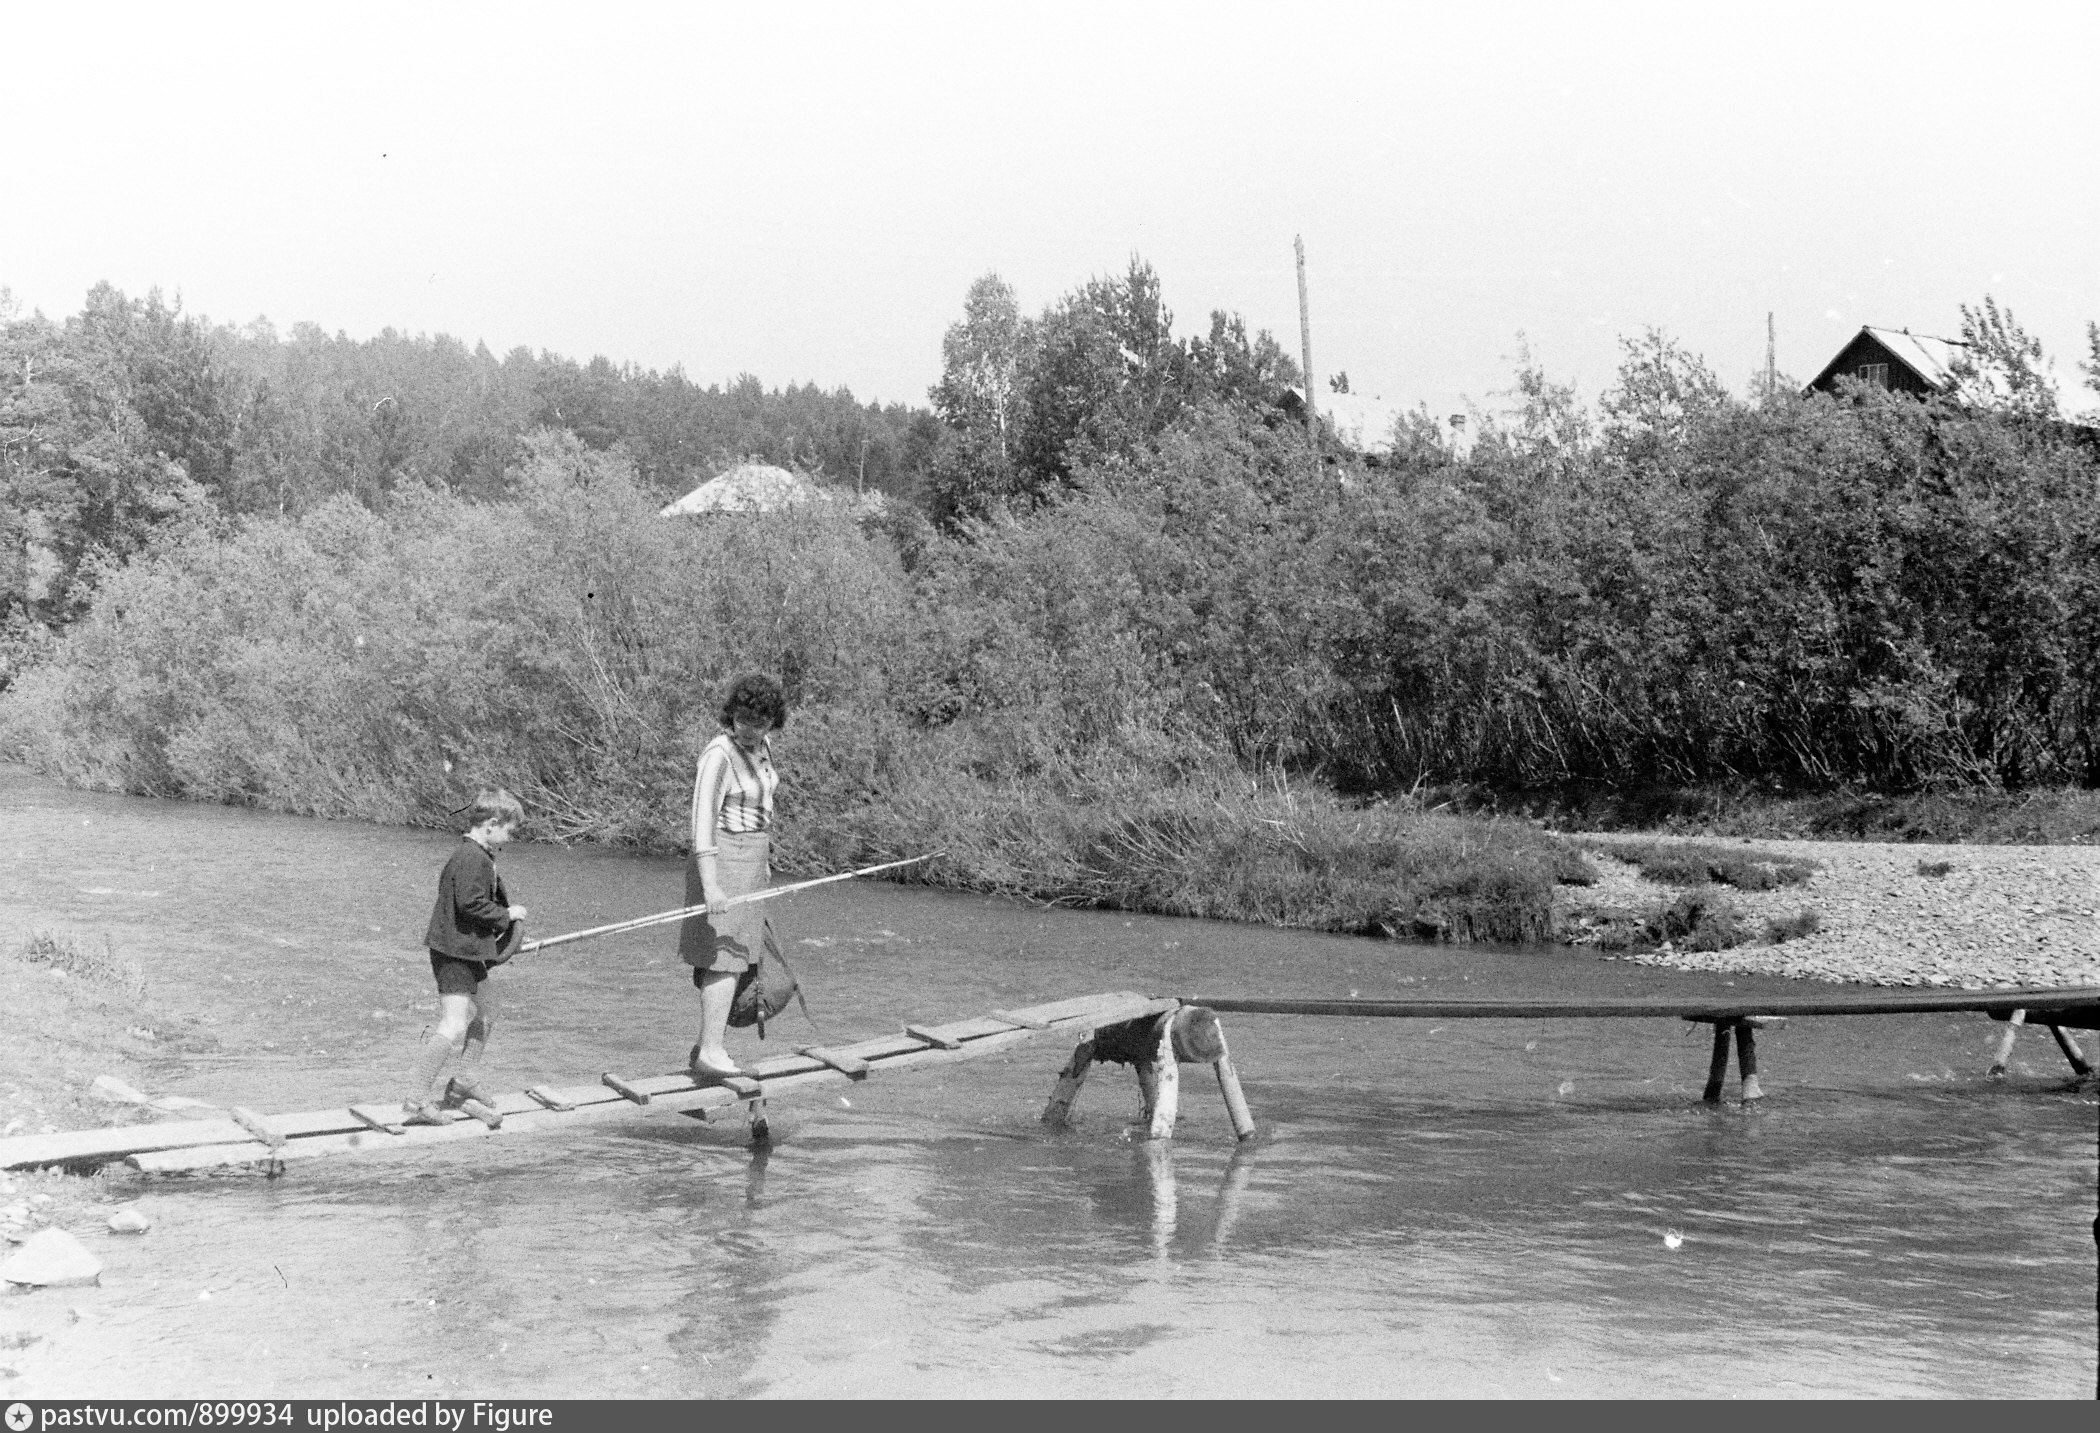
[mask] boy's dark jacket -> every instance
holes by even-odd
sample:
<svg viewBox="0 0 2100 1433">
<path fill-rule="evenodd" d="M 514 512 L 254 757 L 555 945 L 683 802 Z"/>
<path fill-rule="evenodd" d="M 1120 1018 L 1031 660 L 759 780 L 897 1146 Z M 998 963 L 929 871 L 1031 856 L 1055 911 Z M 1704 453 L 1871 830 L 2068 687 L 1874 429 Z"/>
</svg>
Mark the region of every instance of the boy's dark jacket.
<svg viewBox="0 0 2100 1433">
<path fill-rule="evenodd" d="M 491 965 L 509 959 L 511 943 L 503 939 L 513 927 L 508 915 L 509 900 L 491 854 L 474 840 L 462 838 L 440 874 L 437 896 L 425 939 L 427 947 L 436 953 Z"/>
</svg>

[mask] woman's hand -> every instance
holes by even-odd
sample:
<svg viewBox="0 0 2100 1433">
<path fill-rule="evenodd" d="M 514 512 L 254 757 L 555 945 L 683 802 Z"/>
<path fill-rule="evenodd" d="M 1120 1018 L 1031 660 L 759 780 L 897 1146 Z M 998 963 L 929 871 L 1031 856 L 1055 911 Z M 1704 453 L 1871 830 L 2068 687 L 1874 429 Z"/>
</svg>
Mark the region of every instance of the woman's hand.
<svg viewBox="0 0 2100 1433">
<path fill-rule="evenodd" d="M 703 880 L 703 898 L 711 911 L 720 910 L 727 904 L 727 897 L 718 882 Z"/>
<path fill-rule="evenodd" d="M 513 922 L 521 922 L 527 919 L 528 909 L 520 905 L 513 905 L 508 907 L 507 912 L 508 918 Z"/>
</svg>

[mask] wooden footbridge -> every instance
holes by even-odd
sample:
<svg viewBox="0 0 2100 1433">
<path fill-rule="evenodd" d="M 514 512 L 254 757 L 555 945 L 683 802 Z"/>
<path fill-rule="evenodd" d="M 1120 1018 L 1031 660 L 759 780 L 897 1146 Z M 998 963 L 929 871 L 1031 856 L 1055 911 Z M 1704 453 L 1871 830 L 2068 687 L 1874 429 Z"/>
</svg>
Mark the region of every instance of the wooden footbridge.
<svg viewBox="0 0 2100 1433">
<path fill-rule="evenodd" d="M 697 1078 L 686 1071 L 643 1077 L 607 1072 L 594 1084 L 530 1087 L 460 1111 L 452 1123 L 403 1126 L 399 1105 L 358 1105 L 316 1112 L 268 1115 L 237 1107 L 220 1117 L 0 1139 L 0 1169 L 57 1166 L 84 1170 L 119 1161 L 150 1174 L 247 1165 L 278 1173 L 290 1161 L 339 1154 L 408 1149 L 661 1112 L 699 1117 L 743 1105 L 754 1141 L 767 1139 L 766 1102 L 772 1096 L 981 1056 L 1048 1032 L 1080 1035 L 1042 1117 L 1047 1124 L 1064 1124 L 1094 1064 L 1131 1064 L 1144 1092 L 1148 1133 L 1170 1139 L 1178 1116 L 1180 1065 L 1208 1064 L 1217 1078 L 1236 1137 L 1250 1139 L 1255 1130 L 1226 1045 L 1218 1013 L 1437 1019 L 1658 1018 L 1709 1024 L 1714 1030 L 1713 1058 L 1704 1099 L 1720 1100 L 1733 1038 L 1746 1101 L 1760 1099 L 1754 1031 L 1790 1017 L 1978 1011 L 2009 1023 L 1993 1072 L 2001 1071 L 2020 1022 L 2049 1027 L 2080 1077 L 2091 1069 L 2066 1029 L 2100 1029 L 2100 986 L 1980 992 L 1906 990 L 1872 994 L 1751 996 L 1736 1000 L 1661 998 L 1588 999 L 1303 999 L 1155 996 L 1112 991 L 936 1025 L 906 1025 L 901 1032 L 835 1048 L 815 1046 L 754 1062 L 742 1078 Z"/>
</svg>

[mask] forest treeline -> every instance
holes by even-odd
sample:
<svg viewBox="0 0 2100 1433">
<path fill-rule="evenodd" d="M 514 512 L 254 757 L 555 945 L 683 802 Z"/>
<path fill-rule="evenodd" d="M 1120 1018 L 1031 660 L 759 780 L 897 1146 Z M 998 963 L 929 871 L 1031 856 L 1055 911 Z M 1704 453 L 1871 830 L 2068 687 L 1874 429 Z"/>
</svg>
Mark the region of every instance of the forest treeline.
<svg viewBox="0 0 2100 1433">
<path fill-rule="evenodd" d="M 1871 388 L 1804 396 L 1788 384 L 1740 397 L 1666 336 L 1630 339 L 1618 378 L 1593 407 L 1527 364 L 1504 411 L 1461 448 L 1419 413 L 1377 459 L 1308 437 L 1290 388 L 1299 375 L 1270 338 L 1217 314 L 1202 339 L 1176 339 L 1152 271 L 1136 263 L 1022 320 L 1004 284 L 981 280 L 948 336 L 922 482 L 882 517 L 859 523 L 843 508 L 663 521 L 663 484 L 636 447 L 547 421 L 506 437 L 500 479 L 422 471 L 285 506 L 223 502 L 180 454 L 156 450 L 189 484 L 144 513 L 133 551 L 87 562 L 78 612 L 0 696 L 0 749 L 83 785 L 393 821 L 440 822 L 481 782 L 502 781 L 524 795 L 544 835 L 668 849 L 681 845 L 686 786 L 725 678 L 751 666 L 783 674 L 796 710 L 782 741 L 788 870 L 948 847 L 954 882 L 1073 900 L 1331 926 L 1538 936 L 1566 855 L 1524 829 L 1422 813 L 1407 794 L 1460 782 L 1495 791 L 1730 782 L 1779 791 L 2100 788 L 2100 445 L 2020 390 L 2020 347 L 1977 335 L 1978 384 L 1926 403 Z"/>
<path fill-rule="evenodd" d="M 18 640 L 23 624 L 63 625 L 87 597 L 81 570 L 94 559 L 127 558 L 175 507 L 199 499 L 225 515 L 297 517 L 345 494 L 376 511 L 399 486 L 439 484 L 471 498 L 501 497 L 529 432 L 564 428 L 592 449 L 624 452 L 645 485 L 668 500 L 745 457 L 904 497 L 917 492 L 944 433 L 924 407 L 857 402 L 846 388 L 826 391 L 811 383 L 768 390 L 749 373 L 717 386 L 595 357 L 586 363 L 520 346 L 502 357 L 454 338 L 385 332 L 362 342 L 301 322 L 282 336 L 264 319 L 242 326 L 215 324 L 167 303 L 157 291 L 138 299 L 101 284 L 63 321 L 28 315 L 0 288 L 0 600 Z"/>
</svg>

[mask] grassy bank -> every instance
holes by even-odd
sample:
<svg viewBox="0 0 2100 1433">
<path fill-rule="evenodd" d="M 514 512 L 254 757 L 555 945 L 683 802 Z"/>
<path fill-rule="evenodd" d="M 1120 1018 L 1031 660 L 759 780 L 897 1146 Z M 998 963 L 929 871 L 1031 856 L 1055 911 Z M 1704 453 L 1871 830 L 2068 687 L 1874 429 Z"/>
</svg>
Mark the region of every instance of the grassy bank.
<svg viewBox="0 0 2100 1433">
<path fill-rule="evenodd" d="M 1557 883 L 1587 878 L 1588 866 L 1572 847 L 1525 822 L 1471 818 L 1396 803 L 1354 808 L 1321 790 L 1190 779 L 1172 786 L 1143 783 L 1138 774 L 1063 788 L 1045 780 L 987 782 L 959 772 L 905 782 L 879 802 L 815 812 L 783 834 L 783 860 L 801 869 L 833 869 L 943 850 L 945 856 L 914 874 L 929 883 L 1062 904 L 1229 920 L 1335 932 L 1455 941 L 1551 941 Z"/>
</svg>

